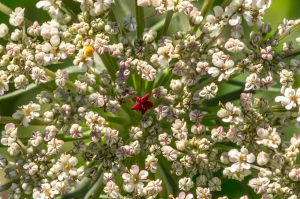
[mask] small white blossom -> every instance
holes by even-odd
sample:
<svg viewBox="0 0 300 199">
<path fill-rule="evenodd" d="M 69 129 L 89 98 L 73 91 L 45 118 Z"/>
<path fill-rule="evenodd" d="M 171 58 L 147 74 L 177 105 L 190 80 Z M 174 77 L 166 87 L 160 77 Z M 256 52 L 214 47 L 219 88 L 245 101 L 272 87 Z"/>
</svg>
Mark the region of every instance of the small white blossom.
<svg viewBox="0 0 300 199">
<path fill-rule="evenodd" d="M 16 26 L 22 26 L 22 25 L 24 21 L 24 14 L 25 8 L 21 9 L 23 8 L 18 7 L 10 14 L 10 18 L 9 21 L 11 25 Z"/>
<path fill-rule="evenodd" d="M 124 190 L 128 192 L 132 192 L 135 191 L 135 193 L 139 195 L 142 190 L 144 186 L 144 184 L 143 182 L 147 179 L 148 175 L 148 171 L 144 170 L 139 171 L 139 167 L 136 165 L 132 165 L 128 173 L 124 173 L 122 176 L 122 177 L 124 181 L 123 186 Z"/>
<path fill-rule="evenodd" d="M 21 110 L 16 110 L 18 111 L 11 116 L 15 119 L 21 120 L 22 124 L 25 126 L 29 126 L 29 124 L 28 124 L 34 117 L 38 117 L 39 115 L 38 111 L 40 110 L 40 105 L 32 102 L 31 101 L 28 105 L 24 105 L 18 108 Z"/>
</svg>

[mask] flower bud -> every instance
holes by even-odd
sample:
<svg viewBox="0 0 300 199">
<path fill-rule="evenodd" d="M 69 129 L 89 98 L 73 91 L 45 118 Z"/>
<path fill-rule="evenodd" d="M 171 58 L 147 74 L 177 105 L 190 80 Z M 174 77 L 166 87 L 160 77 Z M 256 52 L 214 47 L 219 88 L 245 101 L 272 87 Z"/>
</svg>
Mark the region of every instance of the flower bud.
<svg viewBox="0 0 300 199">
<path fill-rule="evenodd" d="M 182 87 L 182 82 L 181 84 L 180 80 L 173 80 L 175 79 L 171 80 L 170 88 L 174 91 L 180 91 Z"/>
<path fill-rule="evenodd" d="M 189 141 L 182 139 L 184 140 L 175 141 L 176 145 L 176 148 L 181 151 L 185 150 L 187 146 L 188 142 Z"/>
<path fill-rule="evenodd" d="M 137 26 L 137 24 L 134 18 L 130 12 L 124 19 L 123 17 L 123 22 L 125 31 L 131 32 L 135 30 Z"/>
<path fill-rule="evenodd" d="M 269 154 L 267 154 L 267 153 L 263 151 L 261 152 L 257 155 L 257 161 L 258 165 L 262 166 L 267 164 L 269 161 Z"/>
<path fill-rule="evenodd" d="M 0 25 L 0 38 L 3 38 L 8 34 L 9 30 L 6 24 L 2 23 Z"/>
<path fill-rule="evenodd" d="M 152 43 L 156 37 L 157 36 L 157 32 L 154 30 L 150 30 L 152 29 L 145 28 L 143 34 L 143 40 L 148 43 Z"/>
</svg>

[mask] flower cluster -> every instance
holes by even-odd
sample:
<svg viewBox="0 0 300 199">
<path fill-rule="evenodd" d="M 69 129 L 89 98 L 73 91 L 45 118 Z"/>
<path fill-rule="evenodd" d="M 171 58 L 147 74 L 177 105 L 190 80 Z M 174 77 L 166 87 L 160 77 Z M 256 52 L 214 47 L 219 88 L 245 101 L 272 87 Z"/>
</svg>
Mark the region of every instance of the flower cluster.
<svg viewBox="0 0 300 199">
<path fill-rule="evenodd" d="M 48 12 L 52 19 L 45 22 L 31 22 L 25 18 L 26 8 L 9 9 L 9 25 L 0 24 L 0 38 L 7 43 L 0 47 L 0 95 L 5 99 L 26 93 L 25 89 L 35 86 L 40 88 L 39 94 L 27 104 L 21 105 L 12 116 L 0 116 L 0 123 L 5 125 L 1 135 L 1 143 L 8 151 L 0 155 L 0 168 L 8 182 L 0 183 L 0 192 L 8 190 L 8 198 L 17 199 L 21 198 L 50 199 L 64 195 L 70 198 L 99 198 L 102 193 L 110 198 L 121 199 L 147 198 L 200 199 L 216 198 L 216 192 L 223 194 L 222 186 L 229 178 L 245 184 L 263 199 L 283 198 L 290 199 L 300 198 L 300 166 L 297 162 L 300 146 L 300 134 L 290 133 L 285 127 L 295 126 L 300 128 L 300 88 L 296 87 L 294 76 L 300 73 L 300 61 L 294 58 L 300 53 L 300 48 L 294 49 L 293 42 L 285 42 L 278 51 L 278 46 L 283 39 L 300 27 L 300 20 L 284 20 L 272 30 L 270 23 L 263 20 L 264 12 L 271 6 L 272 0 L 233 0 L 214 6 L 210 0 L 201 3 L 185 0 L 135 0 L 135 14 L 130 13 L 125 1 L 101 0 L 74 0 L 82 11 L 76 15 L 60 0 L 39 0 L 35 6 Z M 146 26 L 144 12 L 148 9 L 156 15 L 165 16 L 162 25 Z M 174 15 L 178 15 L 188 23 L 188 30 L 167 31 Z M 240 88 L 225 95 L 220 94 L 221 86 L 233 84 Z M 51 66 L 64 62 L 68 64 L 69 59 L 74 65 L 55 70 Z M 127 13 L 121 21 L 115 14 L 118 6 Z M 38 126 L 39 130 L 33 130 L 30 135 L 19 131 L 29 127 Z M 277 96 L 256 95 L 256 93 L 270 93 L 271 89 L 278 92 Z M 0 3 L 0 11 L 6 12 L 8 8 Z M 249 36 L 243 29 L 247 27 L 252 29 Z M 244 199 L 251 197 L 244 194 L 239 197 Z M 223 196 L 218 199 L 224 199 L 230 196 Z M 300 44 L 300 37 L 295 41 Z"/>
</svg>

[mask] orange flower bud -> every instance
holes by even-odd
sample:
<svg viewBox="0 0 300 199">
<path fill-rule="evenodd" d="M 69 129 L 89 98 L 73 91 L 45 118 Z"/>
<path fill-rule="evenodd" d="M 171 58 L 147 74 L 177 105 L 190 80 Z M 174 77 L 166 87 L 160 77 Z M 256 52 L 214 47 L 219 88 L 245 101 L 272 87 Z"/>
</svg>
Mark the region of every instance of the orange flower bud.
<svg viewBox="0 0 300 199">
<path fill-rule="evenodd" d="M 84 50 L 84 55 L 87 56 L 91 56 L 93 52 L 93 48 L 90 46 L 85 46 L 83 50 Z"/>
</svg>

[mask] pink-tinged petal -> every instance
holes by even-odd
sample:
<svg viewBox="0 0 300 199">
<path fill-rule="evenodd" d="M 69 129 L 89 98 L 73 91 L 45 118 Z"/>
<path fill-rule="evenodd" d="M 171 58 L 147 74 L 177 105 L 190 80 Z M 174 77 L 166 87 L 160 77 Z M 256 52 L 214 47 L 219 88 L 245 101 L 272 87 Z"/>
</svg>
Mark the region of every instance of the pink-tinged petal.
<svg viewBox="0 0 300 199">
<path fill-rule="evenodd" d="M 126 181 L 130 181 L 130 176 L 132 176 L 128 173 L 123 173 L 122 178 Z"/>
<path fill-rule="evenodd" d="M 125 190 L 128 192 L 133 192 L 134 191 L 134 187 L 132 183 L 124 183 L 123 185 Z"/>
<path fill-rule="evenodd" d="M 144 170 L 142 170 L 139 174 L 139 178 L 142 179 L 147 179 L 148 175 L 148 171 Z"/>
<path fill-rule="evenodd" d="M 139 182 L 136 186 L 137 191 L 138 190 L 142 190 L 144 186 L 145 185 L 141 182 Z"/>
<path fill-rule="evenodd" d="M 5 129 L 6 131 L 10 131 L 15 129 L 15 125 L 13 123 L 9 123 L 5 125 Z"/>
<path fill-rule="evenodd" d="M 130 168 L 130 173 L 133 175 L 135 175 L 139 173 L 139 167 L 136 165 L 132 165 L 131 170 Z"/>
<path fill-rule="evenodd" d="M 131 177 L 130 179 L 131 175 L 127 173 L 123 173 L 122 176 L 122 178 L 126 181 L 130 181 Z"/>
</svg>

